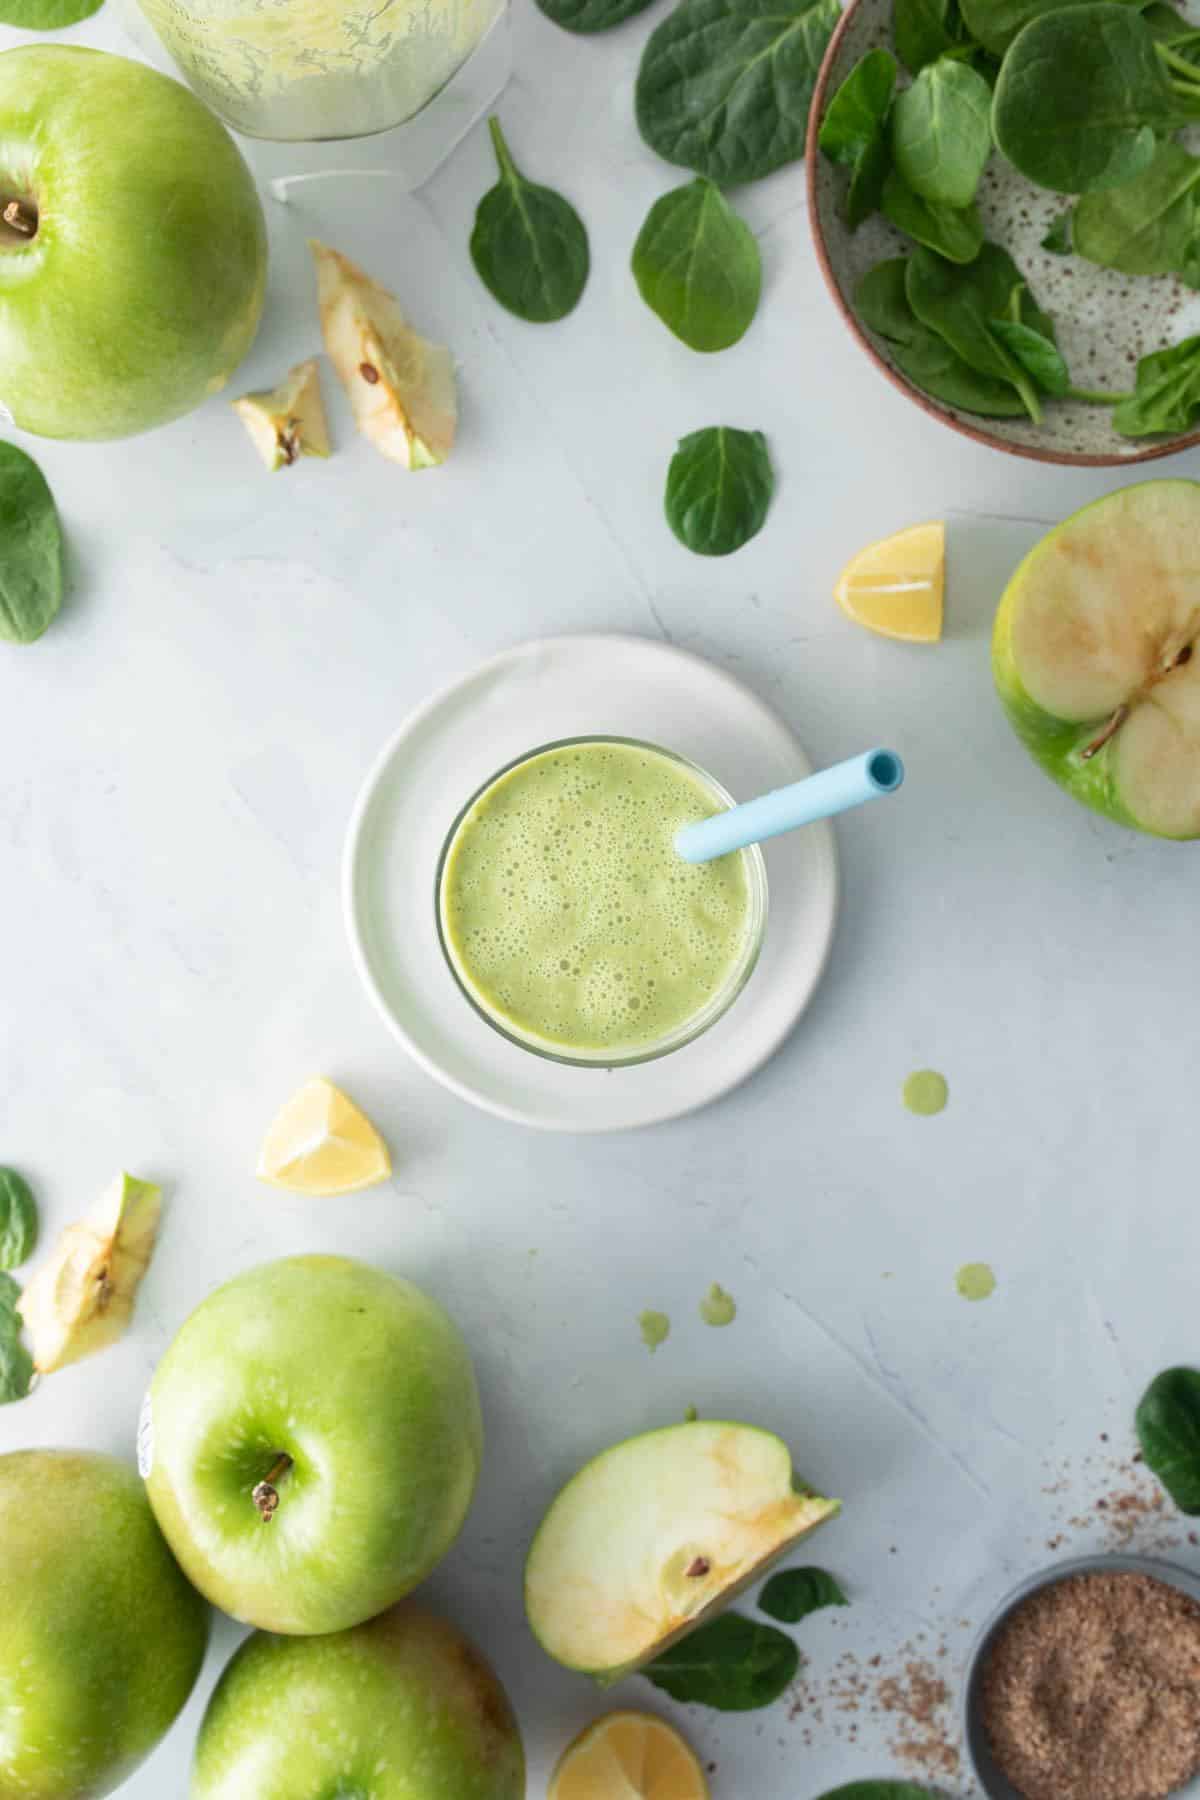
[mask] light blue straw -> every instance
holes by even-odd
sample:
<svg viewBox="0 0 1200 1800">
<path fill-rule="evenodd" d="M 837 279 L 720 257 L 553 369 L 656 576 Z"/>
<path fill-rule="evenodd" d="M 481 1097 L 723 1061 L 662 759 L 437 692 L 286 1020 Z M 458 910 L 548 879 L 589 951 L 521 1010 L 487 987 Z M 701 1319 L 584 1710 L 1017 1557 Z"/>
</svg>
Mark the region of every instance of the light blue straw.
<svg viewBox="0 0 1200 1800">
<path fill-rule="evenodd" d="M 892 750 L 874 749 L 819 772 L 800 781 L 680 829 L 675 838 L 675 850 L 689 863 L 698 864 L 853 808 L 869 800 L 896 792 L 904 780 L 903 760 Z"/>
</svg>

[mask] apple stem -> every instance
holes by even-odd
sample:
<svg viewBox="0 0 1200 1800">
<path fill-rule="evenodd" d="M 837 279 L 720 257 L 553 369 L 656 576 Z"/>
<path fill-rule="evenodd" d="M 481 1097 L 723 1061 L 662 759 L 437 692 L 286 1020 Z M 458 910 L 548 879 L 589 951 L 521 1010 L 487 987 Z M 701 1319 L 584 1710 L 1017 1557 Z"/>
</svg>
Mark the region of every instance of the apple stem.
<svg viewBox="0 0 1200 1800">
<path fill-rule="evenodd" d="M 1115 735 L 1130 715 L 1130 705 L 1122 703 L 1115 711 L 1103 729 L 1081 752 L 1081 759 L 1086 761 L 1094 757 Z"/>
<path fill-rule="evenodd" d="M 4 221 L 10 228 L 24 236 L 35 236 L 38 228 L 38 216 L 36 210 L 18 199 L 12 199 L 4 207 L 2 216 Z"/>
<path fill-rule="evenodd" d="M 269 1523 L 278 1508 L 280 1497 L 277 1484 L 293 1466 L 293 1459 L 286 1453 L 280 1453 L 266 1477 L 257 1484 L 252 1491 L 252 1499 L 264 1523 Z"/>
</svg>

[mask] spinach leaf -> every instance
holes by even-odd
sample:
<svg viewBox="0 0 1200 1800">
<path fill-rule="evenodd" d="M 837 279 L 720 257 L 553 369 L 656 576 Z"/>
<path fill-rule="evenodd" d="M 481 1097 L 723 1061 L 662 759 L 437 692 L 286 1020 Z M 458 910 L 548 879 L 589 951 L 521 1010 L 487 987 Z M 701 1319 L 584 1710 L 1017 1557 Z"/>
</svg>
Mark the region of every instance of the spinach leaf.
<svg viewBox="0 0 1200 1800">
<path fill-rule="evenodd" d="M 961 38 L 961 23 L 957 0 L 895 0 L 893 11 L 893 34 L 898 56 L 914 76 L 924 67 L 955 48 Z"/>
<path fill-rule="evenodd" d="M 579 35 L 590 35 L 608 30 L 644 10 L 653 0 L 537 0 L 538 7 L 550 20 L 564 29 Z"/>
<path fill-rule="evenodd" d="M 1027 409 L 1013 385 L 978 373 L 951 349 L 941 336 L 918 322 L 909 304 L 906 289 L 907 260 L 900 257 L 876 266 L 863 277 L 855 293 L 856 308 L 865 323 L 889 342 L 891 356 L 898 369 L 915 386 L 943 404 L 980 416 L 999 417 L 1023 416 Z"/>
<path fill-rule="evenodd" d="M 92 16 L 100 10 L 105 0 L 0 0 L 0 23 L 20 29 L 39 31 L 55 31 L 74 25 Z"/>
<path fill-rule="evenodd" d="M 782 1571 L 770 1577 L 759 1596 L 758 1606 L 764 1613 L 782 1623 L 796 1623 L 811 1613 L 824 1608 L 846 1606 L 850 1603 L 837 1581 L 824 1570 L 813 1566 Z"/>
<path fill-rule="evenodd" d="M 1150 1383 L 1136 1411 L 1136 1428 L 1145 1463 L 1161 1482 L 1182 1512 L 1193 1515 L 1200 1514 L 1200 1373 L 1184 1366 L 1165 1370 Z"/>
<path fill-rule="evenodd" d="M 1200 414 L 1200 336 L 1192 336 L 1173 347 L 1141 357 L 1137 365 L 1134 392 L 1120 401 L 1113 415 L 1114 428 L 1123 435 L 1135 438 L 1162 433 L 1182 432 L 1192 427 Z"/>
<path fill-rule="evenodd" d="M 588 279 L 590 260 L 587 232 L 576 211 L 559 193 L 527 181 L 513 162 L 497 118 L 491 117 L 489 125 L 501 179 L 479 202 L 470 242 L 471 255 L 479 276 L 496 299 L 520 318 L 530 322 L 551 322 L 563 318 L 577 305 Z"/>
<path fill-rule="evenodd" d="M 1175 271 L 1186 261 L 1196 231 L 1196 187 L 1200 180 L 1200 160 L 1172 139 L 1160 144 L 1153 161 L 1139 174 L 1119 188 L 1083 195 L 1073 210 L 1073 239 L 1076 252 L 1091 262 L 1130 274 L 1158 275 Z"/>
<path fill-rule="evenodd" d="M 821 1800 L 935 1800 L 930 1790 L 905 1781 L 884 1780 L 864 1780 L 844 1785 L 821 1796 Z"/>
<path fill-rule="evenodd" d="M 1073 5 L 1084 4 L 1087 0 L 960 0 L 965 21 L 973 38 L 995 55 L 1003 56 L 1024 26 L 1034 19 Z M 1146 0 L 1117 0 L 1121 4 L 1129 5 L 1135 10 L 1140 10 Z"/>
<path fill-rule="evenodd" d="M 1138 175 L 1155 159 L 1159 135 L 1181 124 L 1196 106 L 1174 87 L 1163 66 L 1151 32 L 1136 12 L 1111 0 L 1094 0 L 1034 19 L 1019 34 L 1004 59 L 993 102 L 992 125 L 998 147 L 1021 173 L 1040 186 L 1067 193 L 1082 193 L 1116 187 Z"/>
<path fill-rule="evenodd" d="M 863 276 L 857 285 L 854 296 L 855 308 L 862 321 L 871 329 L 895 345 L 914 341 L 926 333 L 926 328 L 919 325 L 908 302 L 906 288 L 907 259 L 899 256 L 876 265 Z"/>
<path fill-rule="evenodd" d="M 14 1170 L 0 1166 L 0 1270 L 9 1270 L 27 1261 L 35 1246 L 38 1232 L 38 1214 L 33 1195 L 26 1181 Z"/>
<path fill-rule="evenodd" d="M 22 1399 L 29 1393 L 33 1376 L 33 1359 L 19 1340 L 23 1322 L 19 1310 L 20 1288 L 11 1275 L 0 1272 L 0 1406 Z"/>
<path fill-rule="evenodd" d="M 640 1672 L 677 1701 L 703 1704 L 722 1711 L 747 1711 L 767 1706 L 782 1694 L 794 1678 L 799 1666 L 799 1653 L 792 1639 L 780 1631 L 729 1611 L 700 1628 L 666 1651 Z"/>
<path fill-rule="evenodd" d="M 643 299 L 677 337 L 694 350 L 713 353 L 733 345 L 744 335 L 755 315 L 761 291 L 761 257 L 754 234 L 711 181 L 701 177 L 661 197 L 653 205 L 635 243 L 632 259 L 633 275 Z"/>
<path fill-rule="evenodd" d="M 1069 370 L 1064 358 L 1052 340 L 1030 326 L 1014 319 L 996 319 L 991 322 L 991 331 L 1031 378 L 1041 391 L 1054 397 L 1066 397 L 1071 387 Z"/>
<path fill-rule="evenodd" d="M 1008 315 L 1015 295 L 1019 302 L 1025 283 L 1010 255 L 999 246 L 986 242 L 978 257 L 968 265 L 953 265 L 920 245 L 909 260 L 906 278 L 907 298 L 918 320 L 944 338 L 953 350 L 976 371 L 997 380 L 1010 382 L 1017 390 L 1034 422 L 1040 422 L 1041 409 L 1036 392 L 1021 366 L 990 330 L 992 321 Z"/>
<path fill-rule="evenodd" d="M 898 95 L 892 111 L 891 146 L 895 167 L 912 192 L 934 204 L 961 209 L 972 204 L 992 146 L 990 119 L 991 91 L 984 77 L 960 60 L 944 59 L 924 67 L 910 86 Z"/>
<path fill-rule="evenodd" d="M 1013 263 L 1011 266 L 1018 276 L 1020 284 L 1010 295 L 1008 313 L 1009 318 L 1029 328 L 1054 344 L 1056 340 L 1056 327 L 1052 317 L 1040 308 L 1016 267 Z"/>
<path fill-rule="evenodd" d="M 14 445 L 0 442 L 0 638 L 23 644 L 38 639 L 60 611 L 65 586 L 63 540 L 57 512 L 50 489 L 35 461 Z"/>
<path fill-rule="evenodd" d="M 681 439 L 669 467 L 665 496 L 666 518 L 679 541 L 697 554 L 719 556 L 735 552 L 762 528 L 773 493 L 774 479 L 764 434 L 718 425 L 700 430 Z"/>
<path fill-rule="evenodd" d="M 1157 41 L 1173 45 L 1187 44 L 1200 35 L 1196 28 L 1172 5 L 1165 0 L 1150 0 L 1150 4 L 1142 4 L 1139 9 L 1144 21 Z"/>
<path fill-rule="evenodd" d="M 647 144 L 667 161 L 688 167 L 726 186 L 758 179 L 803 156 L 810 103 L 823 55 L 840 15 L 838 0 L 683 0 L 651 35 L 646 45 L 635 84 L 637 126 Z"/>
<path fill-rule="evenodd" d="M 893 169 L 884 182 L 880 208 L 886 218 L 908 236 L 953 262 L 969 263 L 977 256 L 984 242 L 984 230 L 977 208 L 973 205 L 965 209 L 936 206 L 921 199 L 911 191 Z"/>
<path fill-rule="evenodd" d="M 1153 0 L 1142 9 L 1141 15 L 1156 43 L 1175 52 L 1187 66 L 1188 71 L 1195 70 L 1200 74 L 1200 30 L 1164 0 Z"/>
<path fill-rule="evenodd" d="M 885 49 L 877 48 L 867 52 L 853 68 L 831 100 L 821 124 L 818 142 L 823 153 L 833 162 L 847 166 L 852 173 L 843 212 L 852 231 L 879 207 L 888 166 L 887 122 L 897 73 L 896 59 Z"/>
<path fill-rule="evenodd" d="M 1073 249 L 1073 211 L 1068 209 L 1057 216 L 1041 241 L 1041 248 L 1055 255 L 1070 255 Z"/>
</svg>

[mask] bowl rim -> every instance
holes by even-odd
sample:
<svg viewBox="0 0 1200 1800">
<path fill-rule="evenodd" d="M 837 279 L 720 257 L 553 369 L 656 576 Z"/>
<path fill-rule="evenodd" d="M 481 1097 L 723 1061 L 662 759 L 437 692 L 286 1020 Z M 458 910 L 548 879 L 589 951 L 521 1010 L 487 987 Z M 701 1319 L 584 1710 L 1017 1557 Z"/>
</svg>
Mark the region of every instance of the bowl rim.
<svg viewBox="0 0 1200 1800">
<path fill-rule="evenodd" d="M 1016 1609 L 1038 1592 L 1071 1578 L 1095 1574 L 1141 1574 L 1173 1587 L 1200 1605 L 1200 1572 L 1160 1555 L 1130 1551 L 1115 1551 L 1087 1554 L 1048 1564 L 1019 1580 L 992 1609 L 974 1638 L 963 1668 L 960 1693 L 959 1720 L 967 1767 L 986 1800 L 1008 1800 L 1018 1792 L 1001 1772 L 984 1763 L 976 1752 L 985 1739 L 979 1704 L 980 1683 L 986 1658 L 997 1635 Z M 1198 1791 L 1196 1777 L 1178 1792 L 1178 1800 L 1185 1800 Z M 997 1785 L 996 1774 L 1005 1785 Z"/>
<path fill-rule="evenodd" d="M 1100 468 L 1127 468 L 1169 457 L 1200 445 L 1200 428 L 1128 454 L 1097 454 L 1038 447 L 1012 442 L 982 428 L 965 422 L 908 382 L 880 353 L 843 294 L 829 258 L 817 199 L 818 135 L 832 85 L 835 66 L 851 22 L 866 0 L 848 0 L 823 56 L 810 105 L 805 144 L 805 173 L 809 229 L 824 283 L 845 325 L 880 373 L 897 390 L 935 420 L 973 442 L 1028 460 L 1049 465 Z"/>
</svg>

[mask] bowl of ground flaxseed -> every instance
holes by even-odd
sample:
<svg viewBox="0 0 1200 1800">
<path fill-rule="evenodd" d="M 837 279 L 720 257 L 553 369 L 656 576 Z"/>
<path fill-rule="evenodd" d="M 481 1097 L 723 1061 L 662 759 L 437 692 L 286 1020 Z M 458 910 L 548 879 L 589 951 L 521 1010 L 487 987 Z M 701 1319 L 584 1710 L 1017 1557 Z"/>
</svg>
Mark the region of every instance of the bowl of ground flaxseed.
<svg viewBox="0 0 1200 1800">
<path fill-rule="evenodd" d="M 980 1635 L 968 1666 L 965 1687 L 965 1740 L 977 1780 L 989 1800 L 1166 1800 L 1167 1795 L 1200 1800 L 1200 1576 L 1151 1558 L 1112 1555 L 1063 1563 L 1026 1581 L 1003 1602 Z"/>
</svg>

